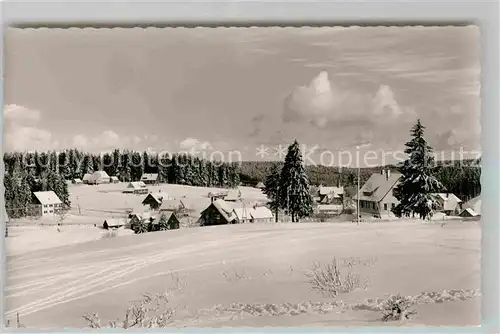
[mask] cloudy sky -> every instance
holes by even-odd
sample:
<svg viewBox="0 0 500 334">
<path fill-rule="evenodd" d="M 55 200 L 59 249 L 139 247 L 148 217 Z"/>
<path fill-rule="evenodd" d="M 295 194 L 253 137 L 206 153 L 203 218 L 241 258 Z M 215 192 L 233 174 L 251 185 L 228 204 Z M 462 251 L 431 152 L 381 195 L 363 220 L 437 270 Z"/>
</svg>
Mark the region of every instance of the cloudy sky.
<svg viewBox="0 0 500 334">
<path fill-rule="evenodd" d="M 480 66 L 479 29 L 475 27 L 357 27 L 335 28 L 270 28 L 84 29 L 11 29 L 6 34 L 5 65 L 4 148 L 25 150 L 76 147 L 91 151 L 125 148 L 177 151 L 194 147 L 198 150 L 241 151 L 244 160 L 273 159 L 275 146 L 288 144 L 295 138 L 317 156 L 323 152 L 353 151 L 357 145 L 363 150 L 392 151 L 401 150 L 412 125 L 419 117 L 427 128 L 427 140 L 437 151 L 480 150 Z M 255 155 L 260 146 L 269 148 L 266 155 Z"/>
</svg>

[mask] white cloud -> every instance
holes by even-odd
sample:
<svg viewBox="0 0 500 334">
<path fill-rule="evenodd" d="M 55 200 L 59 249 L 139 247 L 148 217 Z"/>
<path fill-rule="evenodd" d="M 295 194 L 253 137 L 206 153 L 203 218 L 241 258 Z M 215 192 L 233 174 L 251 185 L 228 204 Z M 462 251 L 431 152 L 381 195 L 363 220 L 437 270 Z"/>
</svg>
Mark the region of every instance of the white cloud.
<svg viewBox="0 0 500 334">
<path fill-rule="evenodd" d="M 52 134 L 51 132 L 36 126 L 41 117 L 41 111 L 30 109 L 25 107 L 13 104 L 11 104 L 4 106 L 4 120 L 5 124 L 4 129 L 4 136 L 5 140 L 4 147 L 7 151 L 26 151 L 54 149 L 58 148 L 59 143 L 52 138 Z"/>
<path fill-rule="evenodd" d="M 191 150 L 200 151 L 204 151 L 212 149 L 212 145 L 207 141 L 199 141 L 198 139 L 192 138 L 187 138 L 185 139 L 179 143 L 180 148 L 183 150 L 187 150 L 187 151 Z"/>
<path fill-rule="evenodd" d="M 395 124 L 400 124 L 404 121 L 414 121 L 417 117 L 412 109 L 403 107 L 399 105 L 390 87 L 382 84 L 374 95 L 360 93 L 339 88 L 331 82 L 326 71 L 323 71 L 311 81 L 310 85 L 297 87 L 285 100 L 283 120 L 288 123 L 302 123 L 307 122 L 320 129 L 355 127 L 364 132 L 362 142 L 370 141 L 372 138 L 366 135 L 375 132 L 381 128 L 387 129 Z M 358 141 L 361 139 L 356 137 L 354 141 Z M 363 131 L 367 129 L 372 131 Z"/>
<path fill-rule="evenodd" d="M 14 104 L 9 104 L 4 107 L 4 120 L 10 120 L 8 121 L 18 122 L 33 121 L 35 122 L 40 120 L 41 115 L 40 111 L 28 108 Z"/>
</svg>

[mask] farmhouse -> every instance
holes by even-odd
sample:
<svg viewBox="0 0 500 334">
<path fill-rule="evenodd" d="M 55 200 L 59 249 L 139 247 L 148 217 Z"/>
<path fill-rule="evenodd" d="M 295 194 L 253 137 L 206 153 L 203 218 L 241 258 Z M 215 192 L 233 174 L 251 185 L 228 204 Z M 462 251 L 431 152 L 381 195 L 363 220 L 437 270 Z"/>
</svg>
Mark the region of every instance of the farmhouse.
<svg viewBox="0 0 500 334">
<path fill-rule="evenodd" d="M 111 176 L 110 179 L 110 183 L 118 183 L 120 182 L 118 177 L 116 176 Z"/>
<path fill-rule="evenodd" d="M 481 196 L 478 196 L 466 202 L 463 206 L 464 209 L 460 215 L 461 216 L 467 215 L 472 213 L 474 217 L 475 216 L 481 216 L 482 209 L 482 205 Z M 466 211 L 468 212 L 463 212 Z"/>
<path fill-rule="evenodd" d="M 125 226 L 127 222 L 126 221 L 125 219 L 121 218 L 109 218 L 105 220 L 104 221 L 102 227 L 105 229 L 115 228 L 119 228 Z"/>
<path fill-rule="evenodd" d="M 89 184 L 91 183 L 93 179 L 93 175 L 90 173 L 86 173 L 83 177 L 82 182 L 85 184 Z"/>
<path fill-rule="evenodd" d="M 153 210 L 157 210 L 159 209 L 164 197 L 166 197 L 164 193 L 159 192 L 157 193 L 149 193 L 142 202 L 143 205 L 149 205 L 149 207 Z"/>
<path fill-rule="evenodd" d="M 147 173 L 142 175 L 141 180 L 143 182 L 146 184 L 157 184 L 158 182 L 158 173 Z"/>
<path fill-rule="evenodd" d="M 273 222 L 274 217 L 273 214 L 270 209 L 264 206 L 257 206 L 256 205 L 250 213 L 250 214 L 252 218 L 252 222 L 256 223 L 259 222 L 263 223 L 264 222 Z"/>
<path fill-rule="evenodd" d="M 213 201 L 217 200 L 218 199 L 223 199 L 227 196 L 228 192 L 209 192 L 208 194 L 208 198 L 209 198 Z"/>
<path fill-rule="evenodd" d="M 214 201 L 205 209 L 201 212 L 200 221 L 200 226 L 209 226 L 218 225 L 233 224 L 237 222 L 237 217 L 229 203 L 228 203 L 223 200 L 219 199 Z"/>
<path fill-rule="evenodd" d="M 41 216 L 45 216 L 54 215 L 58 210 L 62 209 L 62 202 L 56 194 L 52 191 L 44 191 L 40 192 L 35 192 L 33 193 L 35 200 L 35 204 L 38 204 L 39 208 L 37 214 Z"/>
<path fill-rule="evenodd" d="M 83 182 L 81 179 L 77 178 L 76 178 L 72 180 L 72 183 L 75 184 L 82 184 Z"/>
<path fill-rule="evenodd" d="M 167 227 L 169 230 L 178 229 L 180 228 L 180 222 L 175 213 L 173 212 L 169 212 L 171 213 L 165 213 L 165 217 L 167 220 Z M 159 223 L 161 219 L 161 215 L 160 215 L 155 218 L 151 224 L 152 224 L 152 231 L 156 231 L 160 230 L 159 225 Z"/>
<path fill-rule="evenodd" d="M 319 202 L 323 204 L 331 204 L 342 205 L 344 191 L 344 187 L 330 187 L 320 186 L 318 190 Z"/>
<path fill-rule="evenodd" d="M 395 207 L 398 203 L 398 200 L 393 195 L 393 190 L 402 175 L 398 173 L 393 173 L 389 170 L 383 169 L 380 174 L 376 173 L 372 174 L 370 177 L 353 199 L 357 201 L 359 197 L 359 215 L 365 214 L 380 217 L 383 215 L 392 215 L 391 209 Z"/>
<path fill-rule="evenodd" d="M 161 206 L 160 204 L 159 211 L 160 213 L 165 212 L 178 212 L 183 210 L 187 208 L 182 200 L 172 199 L 165 199 L 167 200 L 163 200 Z"/>
<path fill-rule="evenodd" d="M 252 207 L 246 208 L 248 207 L 237 207 L 239 208 L 234 208 L 233 211 L 237 219 L 238 223 L 243 223 L 252 222 L 253 217 L 252 214 L 252 213 L 254 209 Z"/>
<path fill-rule="evenodd" d="M 225 201 L 235 202 L 241 200 L 241 191 L 238 189 L 230 189 L 227 194 L 224 198 Z"/>
<path fill-rule="evenodd" d="M 104 171 L 100 170 L 102 171 L 96 171 L 92 174 L 92 178 L 90 182 L 90 183 L 98 185 L 99 184 L 105 184 L 110 183 L 110 178 L 108 174 Z"/>
<path fill-rule="evenodd" d="M 436 198 L 437 203 L 437 207 L 434 211 L 444 213 L 447 215 L 458 215 L 462 210 L 462 201 L 455 195 L 451 193 L 436 193 L 432 195 Z"/>
<path fill-rule="evenodd" d="M 145 183 L 141 181 L 137 181 L 135 182 L 130 182 L 127 186 L 125 190 L 123 191 L 124 193 L 143 194 L 147 194 L 149 191 Z"/>
</svg>

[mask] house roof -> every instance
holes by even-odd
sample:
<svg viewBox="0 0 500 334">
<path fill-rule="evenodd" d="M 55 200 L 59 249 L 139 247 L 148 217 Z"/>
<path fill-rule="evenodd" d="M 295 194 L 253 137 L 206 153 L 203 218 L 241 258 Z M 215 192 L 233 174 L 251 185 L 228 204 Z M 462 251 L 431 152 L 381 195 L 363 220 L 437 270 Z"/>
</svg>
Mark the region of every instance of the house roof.
<svg viewBox="0 0 500 334">
<path fill-rule="evenodd" d="M 79 178 L 75 178 L 74 181 L 77 182 L 81 182 L 83 181 Z"/>
<path fill-rule="evenodd" d="M 265 186 L 263 182 L 259 182 L 258 184 L 257 182 L 256 188 L 265 188 Z"/>
<path fill-rule="evenodd" d="M 481 215 L 482 209 L 482 203 L 481 196 L 478 196 L 466 202 L 464 205 L 465 208 L 469 208 L 479 215 Z"/>
<path fill-rule="evenodd" d="M 110 178 L 113 180 L 118 180 L 120 179 L 116 176 L 111 176 Z"/>
<path fill-rule="evenodd" d="M 182 200 L 172 199 L 167 199 L 163 201 L 159 209 L 161 211 L 174 211 L 185 207 L 185 206 Z"/>
<path fill-rule="evenodd" d="M 224 199 L 227 200 L 236 200 L 240 198 L 241 196 L 241 191 L 238 189 L 229 189 L 228 193 L 227 194 Z"/>
<path fill-rule="evenodd" d="M 252 214 L 254 210 L 252 207 L 248 208 L 239 207 L 233 209 L 234 213 L 238 219 L 242 220 L 245 219 L 250 219 L 252 218 Z"/>
<path fill-rule="evenodd" d="M 59 198 L 55 193 L 54 191 L 44 191 L 40 192 L 34 192 L 33 194 L 42 205 L 51 204 L 61 204 L 62 202 Z"/>
<path fill-rule="evenodd" d="M 251 216 L 255 219 L 271 219 L 274 217 L 273 214 L 270 209 L 264 206 L 260 206 L 256 207 L 250 212 Z"/>
<path fill-rule="evenodd" d="M 102 171 L 96 171 L 93 173 L 93 177 L 96 179 L 101 178 L 108 178 L 109 180 L 109 175 L 104 171 L 100 170 Z"/>
<path fill-rule="evenodd" d="M 472 209 L 471 208 L 467 208 L 463 210 L 460 214 L 460 216 L 464 217 L 465 216 L 475 217 L 479 215 L 479 214 Z"/>
<path fill-rule="evenodd" d="M 436 193 L 432 195 L 434 195 L 445 201 L 448 200 L 452 200 L 456 202 L 457 203 L 461 203 L 462 201 L 462 200 L 458 198 L 455 194 L 451 193 Z"/>
<path fill-rule="evenodd" d="M 360 190 L 359 199 L 362 200 L 376 202 L 380 202 L 393 188 L 401 177 L 401 173 L 392 173 L 392 171 L 387 179 L 385 175 L 378 173 L 373 173 L 367 181 Z M 354 195 L 354 200 L 358 200 L 358 195 Z"/>
<path fill-rule="evenodd" d="M 233 207 L 228 203 L 221 199 L 216 199 L 209 207 L 213 205 L 225 219 L 225 220 L 229 222 L 235 219 L 236 217 Z"/>
<path fill-rule="evenodd" d="M 130 182 L 127 186 L 127 188 L 131 188 L 138 189 L 145 188 L 147 187 L 145 183 L 141 181 L 133 181 L 135 182 Z"/>
<path fill-rule="evenodd" d="M 150 197 L 154 199 L 158 204 L 162 203 L 163 198 L 167 197 L 166 195 L 168 194 L 164 193 L 158 192 L 156 193 L 150 193 L 144 198 L 143 203 L 147 200 L 146 199 Z"/>
<path fill-rule="evenodd" d="M 158 177 L 159 174 L 157 173 L 146 173 L 142 175 L 141 180 L 146 181 L 156 181 Z"/>
<path fill-rule="evenodd" d="M 86 173 L 83 177 L 83 180 L 86 181 L 91 180 L 93 177 L 94 176 L 90 173 Z"/>
<path fill-rule="evenodd" d="M 338 196 L 344 193 L 344 188 L 342 187 L 326 187 L 322 186 L 320 187 L 319 188 L 319 194 L 322 195 L 328 195 L 333 194 L 335 198 L 336 197 L 340 197 Z"/>
<path fill-rule="evenodd" d="M 121 226 L 126 225 L 126 220 L 122 218 L 107 218 L 103 221 L 107 222 L 108 226 Z M 104 222 L 103 223 L 104 225 Z"/>
</svg>

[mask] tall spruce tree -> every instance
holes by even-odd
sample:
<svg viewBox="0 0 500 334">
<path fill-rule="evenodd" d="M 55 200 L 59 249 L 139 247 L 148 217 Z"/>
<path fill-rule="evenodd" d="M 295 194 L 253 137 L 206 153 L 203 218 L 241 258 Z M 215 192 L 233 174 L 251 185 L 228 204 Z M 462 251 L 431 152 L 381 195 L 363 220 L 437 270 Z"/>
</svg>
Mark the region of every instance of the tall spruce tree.
<svg viewBox="0 0 500 334">
<path fill-rule="evenodd" d="M 313 199 L 309 191 L 309 181 L 304 166 L 299 143 L 295 140 L 288 148 L 288 150 L 282 170 L 281 169 L 280 182 L 278 192 L 279 195 L 280 207 L 284 208 L 291 217 L 293 222 L 299 222 L 300 218 L 306 217 L 311 215 L 313 211 Z"/>
<path fill-rule="evenodd" d="M 393 193 L 396 198 L 400 202 L 392 210 L 397 217 L 408 217 L 417 215 L 422 219 L 431 218 L 433 209 L 436 204 L 436 199 L 432 194 L 438 192 L 443 189 L 443 185 L 438 181 L 434 175 L 435 170 L 434 159 L 432 155 L 432 148 L 429 146 L 424 138 L 424 128 L 419 119 L 410 132 L 413 138 L 405 144 L 406 147 L 405 152 L 409 157 L 397 168 L 402 175 L 398 185 L 394 188 Z"/>
<path fill-rule="evenodd" d="M 265 187 L 262 191 L 268 198 L 268 204 L 270 208 L 275 214 L 275 221 L 278 222 L 280 204 L 279 199 L 279 195 L 278 190 L 280 181 L 281 169 L 280 164 L 276 163 L 271 167 L 269 174 L 266 177 L 264 183 Z"/>
</svg>

